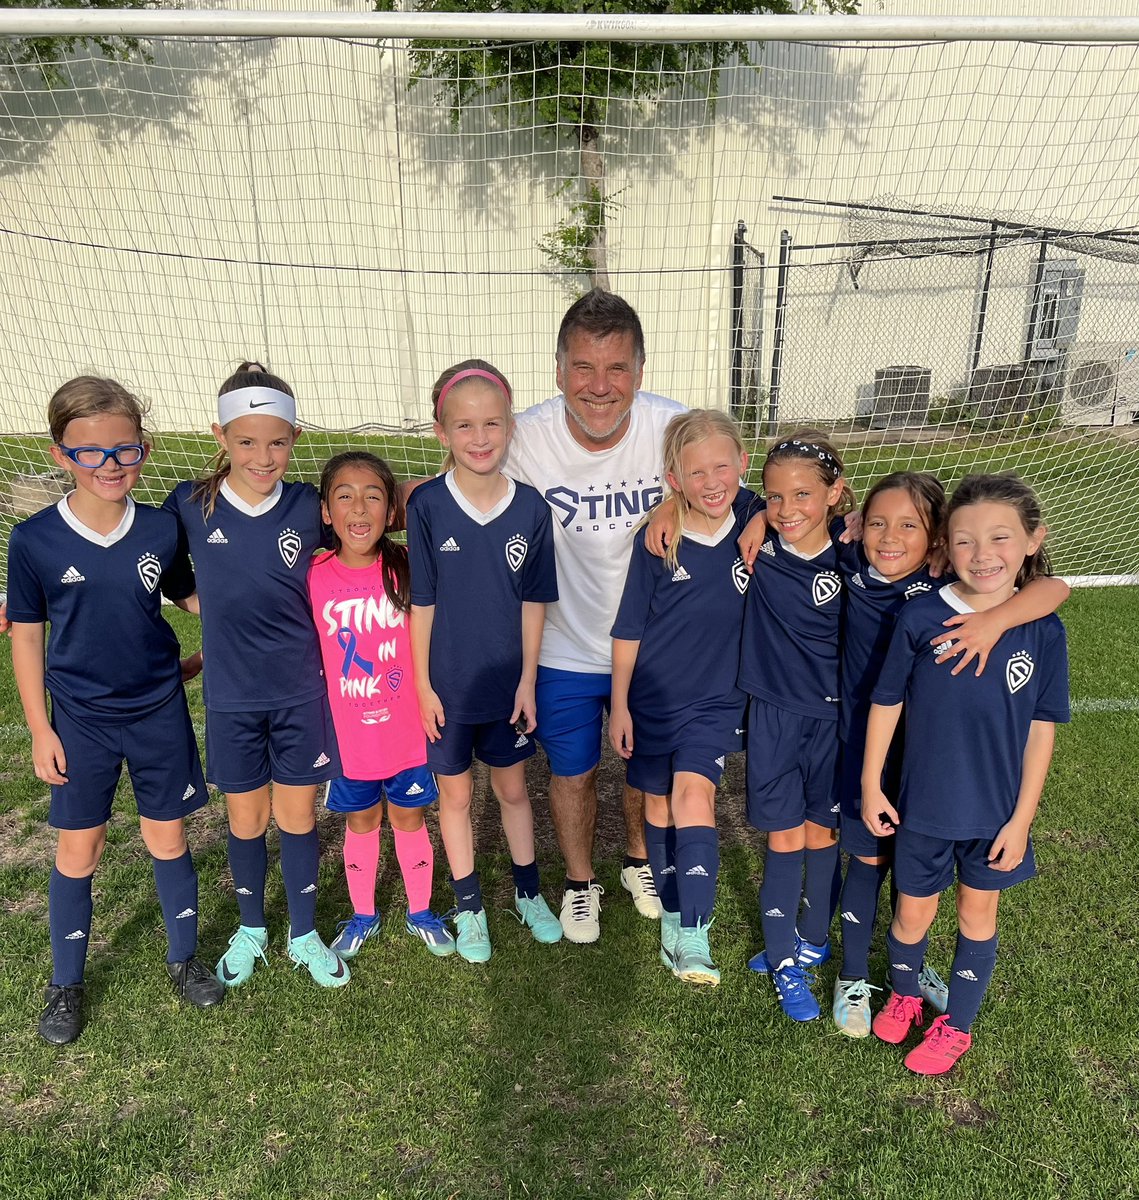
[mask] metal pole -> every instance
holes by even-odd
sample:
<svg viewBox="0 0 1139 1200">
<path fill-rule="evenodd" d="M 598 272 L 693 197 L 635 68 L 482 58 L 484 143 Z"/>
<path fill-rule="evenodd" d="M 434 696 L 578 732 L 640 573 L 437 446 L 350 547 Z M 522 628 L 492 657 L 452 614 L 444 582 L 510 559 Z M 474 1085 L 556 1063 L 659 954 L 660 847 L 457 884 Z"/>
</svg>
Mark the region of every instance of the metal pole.
<svg viewBox="0 0 1139 1200">
<path fill-rule="evenodd" d="M 778 422 L 785 322 L 785 313 L 787 294 L 787 280 L 792 241 L 791 234 L 783 229 L 780 236 L 780 252 L 778 269 L 774 335 L 770 380 L 768 414 L 768 435 L 774 435 Z"/>
<path fill-rule="evenodd" d="M 747 231 L 744 221 L 739 219 L 733 236 L 732 249 L 731 321 L 731 355 L 729 397 L 729 413 L 738 416 L 742 402 L 742 351 L 743 289 L 743 251 L 744 237 Z"/>
<path fill-rule="evenodd" d="M 1034 343 L 1036 337 L 1044 271 L 1048 246 L 1048 241 L 1046 233 L 1041 237 L 1040 248 L 1036 266 L 1029 323 L 1026 333 L 1023 356 L 1024 362 L 1028 362 L 1031 356 Z"/>
<path fill-rule="evenodd" d="M 983 280 L 978 311 L 969 381 L 971 392 L 974 377 L 980 362 L 994 259 L 999 225 L 994 221 L 991 226 Z"/>
</svg>

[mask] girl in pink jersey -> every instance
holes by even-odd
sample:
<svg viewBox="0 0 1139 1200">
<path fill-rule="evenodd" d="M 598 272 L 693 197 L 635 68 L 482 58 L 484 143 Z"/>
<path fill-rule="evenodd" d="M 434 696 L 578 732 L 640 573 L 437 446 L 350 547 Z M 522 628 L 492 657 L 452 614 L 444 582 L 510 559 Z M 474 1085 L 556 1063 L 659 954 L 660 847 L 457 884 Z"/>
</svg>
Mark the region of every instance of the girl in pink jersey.
<svg viewBox="0 0 1139 1200">
<path fill-rule="evenodd" d="M 339 926 L 331 948 L 345 960 L 354 957 L 382 923 L 375 903 L 384 797 L 408 900 L 406 929 L 438 957 L 454 953 L 456 943 L 441 919 L 430 911 L 434 858 L 423 812 L 438 796 L 435 780 L 426 764 L 426 740 L 418 712 L 408 623 L 410 583 L 407 550 L 387 536 L 399 515 L 396 483 L 387 463 L 366 451 L 351 451 L 334 456 L 323 469 L 320 484 L 323 520 L 332 527 L 334 551 L 314 558 L 307 583 L 319 636 L 325 676 L 344 773 L 330 784 L 326 807 L 346 814 L 344 862 L 353 915 Z"/>
</svg>

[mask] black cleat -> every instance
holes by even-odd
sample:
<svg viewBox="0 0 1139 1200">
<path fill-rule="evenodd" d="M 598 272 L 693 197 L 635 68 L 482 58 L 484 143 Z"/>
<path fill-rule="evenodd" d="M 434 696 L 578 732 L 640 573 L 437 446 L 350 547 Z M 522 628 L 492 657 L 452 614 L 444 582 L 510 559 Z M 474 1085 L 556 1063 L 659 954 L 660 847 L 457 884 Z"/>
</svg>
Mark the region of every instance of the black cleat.
<svg viewBox="0 0 1139 1200">
<path fill-rule="evenodd" d="M 45 1005 L 39 1021 L 38 1032 L 45 1041 L 55 1045 L 65 1045 L 73 1042 L 79 1037 L 83 1027 L 82 1003 L 84 990 L 82 984 L 66 986 L 49 985 L 44 992 Z"/>
<path fill-rule="evenodd" d="M 183 962 L 167 963 L 166 969 L 176 992 L 180 999 L 197 1008 L 206 1008 L 221 1004 L 226 990 L 223 985 L 195 956 Z"/>
</svg>

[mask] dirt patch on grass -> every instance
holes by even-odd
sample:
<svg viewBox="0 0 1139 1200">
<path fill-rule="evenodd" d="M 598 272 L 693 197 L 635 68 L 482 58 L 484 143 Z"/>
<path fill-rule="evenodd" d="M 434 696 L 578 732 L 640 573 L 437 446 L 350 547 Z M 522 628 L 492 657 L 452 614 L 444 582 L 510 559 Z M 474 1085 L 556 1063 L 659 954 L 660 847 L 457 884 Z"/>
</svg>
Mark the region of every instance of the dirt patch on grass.
<svg viewBox="0 0 1139 1200">
<path fill-rule="evenodd" d="M 0 867 L 39 867 L 54 860 L 55 832 L 45 824 L 31 822 L 23 808 L 0 814 Z"/>
<path fill-rule="evenodd" d="M 998 1119 L 998 1114 L 957 1090 L 946 1089 L 923 1095 L 904 1097 L 902 1103 L 905 1107 L 938 1111 L 942 1113 L 958 1128 L 974 1128 L 989 1125 Z"/>
</svg>

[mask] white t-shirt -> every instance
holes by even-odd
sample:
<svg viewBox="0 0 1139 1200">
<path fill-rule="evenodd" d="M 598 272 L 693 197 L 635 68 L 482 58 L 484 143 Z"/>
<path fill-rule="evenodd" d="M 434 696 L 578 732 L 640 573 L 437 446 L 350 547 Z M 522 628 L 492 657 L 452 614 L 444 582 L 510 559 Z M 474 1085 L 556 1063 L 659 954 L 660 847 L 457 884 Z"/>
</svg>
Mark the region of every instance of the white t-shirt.
<svg viewBox="0 0 1139 1200">
<path fill-rule="evenodd" d="M 617 611 L 630 558 L 633 529 L 663 494 L 662 444 L 665 427 L 673 416 L 687 410 L 679 403 L 652 393 L 636 392 L 626 435 L 612 448 L 592 452 L 579 444 L 568 429 L 564 396 L 556 396 L 519 414 L 503 472 L 538 489 L 552 509 L 559 601 L 548 606 L 539 662 L 542 666 L 584 673 L 610 673 L 612 648 L 609 633 Z"/>
</svg>

